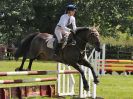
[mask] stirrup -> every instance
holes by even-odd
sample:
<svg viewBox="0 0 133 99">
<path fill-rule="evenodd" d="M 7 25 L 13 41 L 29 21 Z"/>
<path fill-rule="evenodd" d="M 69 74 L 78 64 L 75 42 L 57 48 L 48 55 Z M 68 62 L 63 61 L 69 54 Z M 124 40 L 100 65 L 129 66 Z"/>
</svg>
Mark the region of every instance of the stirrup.
<svg viewBox="0 0 133 99">
<path fill-rule="evenodd" d="M 54 50 L 54 56 L 58 56 L 59 55 L 59 51 L 58 50 Z"/>
<path fill-rule="evenodd" d="M 72 40 L 71 45 L 76 45 L 76 41 L 74 40 Z"/>
</svg>

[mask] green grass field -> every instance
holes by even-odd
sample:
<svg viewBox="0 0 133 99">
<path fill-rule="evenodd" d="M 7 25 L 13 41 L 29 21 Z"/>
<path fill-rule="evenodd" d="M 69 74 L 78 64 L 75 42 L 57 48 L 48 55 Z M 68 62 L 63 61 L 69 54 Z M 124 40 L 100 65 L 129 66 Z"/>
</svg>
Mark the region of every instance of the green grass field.
<svg viewBox="0 0 133 99">
<path fill-rule="evenodd" d="M 100 76 L 100 82 L 97 86 L 97 96 L 99 97 L 103 97 L 105 99 L 133 99 L 133 78 L 132 76 L 116 75 L 107 75 L 103 76 Z M 32 71 L 33 70 L 56 70 L 56 66 L 57 64 L 53 62 L 45 62 L 37 61 L 33 63 Z M 0 71 L 14 71 L 14 69 L 20 65 L 20 61 L 0 61 Z M 57 75 L 35 75 L 33 76 L 12 76 L 4 77 L 0 77 L 1 81 L 3 79 L 23 79 L 36 77 L 35 78 L 43 77 L 55 76 Z M 0 87 L 8 87 L 19 86 L 23 86 L 27 85 L 26 83 L 24 84 L 12 84 L 4 85 L 0 84 Z M 28 83 L 28 85 L 32 85 L 49 84 L 51 83 L 52 84 L 56 82 L 46 82 L 48 83 L 39 82 L 37 83 Z M 49 98 L 43 97 L 37 97 L 33 98 L 27 98 L 30 99 L 49 99 Z M 76 86 L 75 91 L 77 95 L 78 93 L 78 84 L 76 84 Z M 67 96 L 69 97 L 65 97 L 62 99 L 76 99 L 72 97 Z M 75 79 L 77 83 L 78 81 L 79 75 L 75 75 Z M 26 68 L 27 63 L 27 61 L 25 66 Z M 50 98 L 51 99 L 57 99 L 55 98 Z"/>
</svg>

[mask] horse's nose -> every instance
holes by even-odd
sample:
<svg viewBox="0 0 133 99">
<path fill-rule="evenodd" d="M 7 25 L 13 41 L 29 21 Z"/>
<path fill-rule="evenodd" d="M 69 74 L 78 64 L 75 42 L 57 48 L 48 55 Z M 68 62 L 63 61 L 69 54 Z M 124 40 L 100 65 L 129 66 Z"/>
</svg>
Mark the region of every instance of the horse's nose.
<svg viewBox="0 0 133 99">
<path fill-rule="evenodd" d="M 103 51 L 102 50 L 100 47 L 96 47 L 95 50 L 99 52 Z"/>
<path fill-rule="evenodd" d="M 95 45 L 95 47 L 96 45 L 95 50 L 99 52 L 103 49 L 100 48 L 100 42 L 96 42 Z"/>
</svg>

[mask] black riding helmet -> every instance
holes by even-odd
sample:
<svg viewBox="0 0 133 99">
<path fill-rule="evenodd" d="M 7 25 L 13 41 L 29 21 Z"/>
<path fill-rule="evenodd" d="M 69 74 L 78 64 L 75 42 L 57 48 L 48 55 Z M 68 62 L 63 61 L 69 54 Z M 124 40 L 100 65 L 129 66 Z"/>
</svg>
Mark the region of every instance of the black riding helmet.
<svg viewBox="0 0 133 99">
<path fill-rule="evenodd" d="M 76 5 L 70 4 L 66 6 L 66 12 L 69 11 L 73 11 L 77 9 Z"/>
</svg>

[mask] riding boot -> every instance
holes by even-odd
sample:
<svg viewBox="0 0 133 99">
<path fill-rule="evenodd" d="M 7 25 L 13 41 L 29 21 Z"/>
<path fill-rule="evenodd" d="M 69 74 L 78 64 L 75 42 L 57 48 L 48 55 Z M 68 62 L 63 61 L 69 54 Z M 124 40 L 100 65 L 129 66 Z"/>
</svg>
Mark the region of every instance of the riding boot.
<svg viewBox="0 0 133 99">
<path fill-rule="evenodd" d="M 57 55 L 55 56 L 59 55 L 59 51 L 61 50 L 62 44 L 63 43 L 57 43 L 55 46 L 54 51 L 54 55 Z"/>
</svg>

